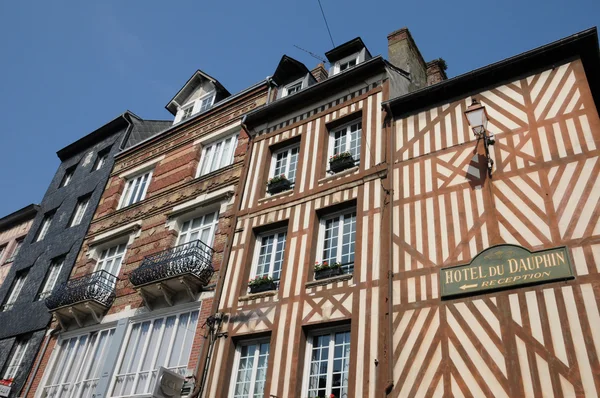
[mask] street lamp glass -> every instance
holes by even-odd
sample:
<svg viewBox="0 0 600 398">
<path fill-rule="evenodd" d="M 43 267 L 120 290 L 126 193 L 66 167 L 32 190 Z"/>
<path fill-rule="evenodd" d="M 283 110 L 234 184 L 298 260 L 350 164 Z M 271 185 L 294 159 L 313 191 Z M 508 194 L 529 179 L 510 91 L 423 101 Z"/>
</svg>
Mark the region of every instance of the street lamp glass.
<svg viewBox="0 0 600 398">
<path fill-rule="evenodd" d="M 474 103 L 464 112 L 468 120 L 469 124 L 476 135 L 483 133 L 487 127 L 487 123 L 488 121 L 486 112 L 484 107 L 475 101 L 472 102 Z"/>
</svg>

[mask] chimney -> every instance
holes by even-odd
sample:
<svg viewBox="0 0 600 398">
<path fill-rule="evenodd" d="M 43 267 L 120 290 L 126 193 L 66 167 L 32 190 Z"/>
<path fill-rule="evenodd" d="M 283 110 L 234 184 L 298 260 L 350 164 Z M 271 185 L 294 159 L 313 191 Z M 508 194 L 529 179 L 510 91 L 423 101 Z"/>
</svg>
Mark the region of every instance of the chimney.
<svg viewBox="0 0 600 398">
<path fill-rule="evenodd" d="M 427 71 L 427 87 L 432 85 L 440 82 L 447 79 L 446 71 L 447 67 L 445 60 L 439 57 L 438 59 L 431 61 L 426 64 L 427 68 L 426 73 Z"/>
<path fill-rule="evenodd" d="M 326 69 L 325 68 L 323 63 L 319 63 L 311 72 L 312 76 L 316 79 L 317 82 L 320 82 L 328 78 L 328 73 Z"/>
<path fill-rule="evenodd" d="M 405 27 L 393 32 L 388 35 L 388 60 L 392 65 L 409 73 L 412 84 L 411 91 L 426 86 L 427 82 L 427 67 L 425 62 L 408 29 Z"/>
</svg>

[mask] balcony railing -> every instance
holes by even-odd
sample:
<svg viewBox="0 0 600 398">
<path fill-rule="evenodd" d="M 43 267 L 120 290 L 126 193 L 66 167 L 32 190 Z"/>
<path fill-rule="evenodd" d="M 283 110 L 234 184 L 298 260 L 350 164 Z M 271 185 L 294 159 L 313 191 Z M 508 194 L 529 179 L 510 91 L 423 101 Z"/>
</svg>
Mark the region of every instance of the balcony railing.
<svg viewBox="0 0 600 398">
<path fill-rule="evenodd" d="M 157 282 L 188 274 L 193 275 L 198 281 L 201 286 L 205 286 L 209 283 L 214 271 L 212 264 L 213 249 L 200 240 L 198 240 L 171 248 L 150 256 L 146 256 L 139 267 L 130 274 L 129 278 L 132 284 L 136 287 L 142 286 L 150 283 Z"/>
<path fill-rule="evenodd" d="M 115 291 L 116 277 L 105 270 L 101 270 L 91 274 L 70 280 L 55 289 L 45 301 L 46 305 L 51 311 L 66 306 L 72 306 L 78 303 L 93 301 L 107 308 L 111 306 L 116 296 Z"/>
</svg>

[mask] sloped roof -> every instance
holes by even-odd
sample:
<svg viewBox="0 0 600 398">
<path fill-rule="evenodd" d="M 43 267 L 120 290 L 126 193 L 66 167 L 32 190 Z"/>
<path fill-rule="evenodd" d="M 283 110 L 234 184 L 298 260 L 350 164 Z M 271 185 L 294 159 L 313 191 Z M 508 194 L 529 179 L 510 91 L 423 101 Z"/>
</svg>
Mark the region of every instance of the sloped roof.
<svg viewBox="0 0 600 398">
<path fill-rule="evenodd" d="M 182 103 L 205 79 L 213 83 L 221 99 L 231 95 L 227 89 L 217 80 L 200 70 L 197 70 L 188 80 L 178 92 L 168 103 L 165 107 L 169 112 L 175 116 L 177 112 L 178 105 L 183 105 Z"/>
<path fill-rule="evenodd" d="M 279 85 L 287 83 L 300 78 L 310 72 L 306 66 L 302 63 L 293 58 L 286 55 L 283 55 L 277 67 L 275 72 L 272 77 L 273 81 Z"/>
</svg>

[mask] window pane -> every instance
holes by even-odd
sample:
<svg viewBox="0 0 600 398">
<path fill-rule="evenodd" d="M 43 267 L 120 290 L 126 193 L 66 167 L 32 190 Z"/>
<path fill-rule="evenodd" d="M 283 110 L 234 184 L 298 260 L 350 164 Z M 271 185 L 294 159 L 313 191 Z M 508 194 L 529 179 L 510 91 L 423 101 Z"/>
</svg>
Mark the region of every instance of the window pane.
<svg viewBox="0 0 600 398">
<path fill-rule="evenodd" d="M 239 352 L 239 359 L 237 365 L 237 370 L 234 391 L 234 398 L 261 398 L 264 396 L 268 359 L 269 351 L 269 343 L 259 343 L 255 344 L 244 345 L 238 348 Z"/>
</svg>

